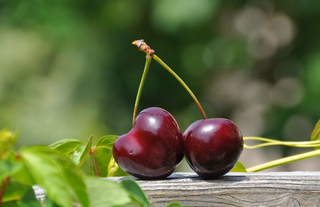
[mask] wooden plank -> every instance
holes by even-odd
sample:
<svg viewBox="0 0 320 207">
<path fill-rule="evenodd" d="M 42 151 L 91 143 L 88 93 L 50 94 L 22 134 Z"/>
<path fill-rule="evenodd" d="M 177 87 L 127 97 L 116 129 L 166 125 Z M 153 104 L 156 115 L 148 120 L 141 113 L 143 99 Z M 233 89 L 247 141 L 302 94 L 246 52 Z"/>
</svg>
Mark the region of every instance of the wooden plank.
<svg viewBox="0 0 320 207">
<path fill-rule="evenodd" d="M 148 181 L 136 180 L 148 196 L 152 205 L 162 207 L 172 201 L 177 201 L 186 206 L 276 206 L 320 206 L 320 172 L 271 172 L 266 173 L 230 173 L 216 180 L 202 180 L 196 174 L 190 173 L 175 173 L 165 180 Z M 117 182 L 123 178 L 107 178 Z"/>
<path fill-rule="evenodd" d="M 320 172 L 261 172 L 257 173 L 230 173 L 216 180 L 203 180 L 193 173 L 174 173 L 168 179 L 162 180 L 155 180 L 151 181 L 136 179 L 149 198 L 152 205 L 160 207 L 165 206 L 172 201 L 178 201 L 184 206 L 190 206 L 194 207 L 201 206 L 283 206 L 320 206 Z M 44 191 L 39 187 L 35 187 L 35 191 L 38 198 L 44 198 Z M 107 179 L 115 181 L 119 181 L 124 178 L 129 177 L 112 177 Z"/>
</svg>

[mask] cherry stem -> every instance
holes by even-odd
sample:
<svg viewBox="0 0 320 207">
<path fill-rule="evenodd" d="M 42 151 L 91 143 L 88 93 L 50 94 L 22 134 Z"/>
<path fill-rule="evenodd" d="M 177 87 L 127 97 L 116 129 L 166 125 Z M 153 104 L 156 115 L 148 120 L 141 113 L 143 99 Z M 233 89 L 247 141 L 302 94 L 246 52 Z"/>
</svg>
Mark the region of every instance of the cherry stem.
<svg viewBox="0 0 320 207">
<path fill-rule="evenodd" d="M 249 168 L 246 169 L 247 172 L 256 172 L 271 168 L 282 165 L 297 161 L 306 159 L 314 157 L 320 156 L 320 150 L 314 150 L 309 152 L 308 152 L 282 158 L 268 162 Z"/>
<path fill-rule="evenodd" d="M 150 48 L 144 41 L 143 39 L 139 40 L 136 40 L 132 42 L 132 44 L 137 46 L 139 49 L 147 54 L 147 58 L 150 57 L 151 57 L 161 65 L 177 79 L 181 84 L 189 93 L 197 105 L 204 119 L 207 119 L 207 117 L 200 103 L 196 97 L 191 90 L 179 76 L 165 63 L 156 55 L 155 56 L 155 51 Z M 137 108 L 137 103 L 135 105 L 133 118 L 133 122 L 134 124 Z M 141 92 L 139 89 L 136 101 L 137 102 L 139 102 L 139 96 L 138 98 L 139 92 L 140 91 Z M 140 85 L 139 88 L 140 89 Z"/>
<path fill-rule="evenodd" d="M 191 90 L 179 76 L 165 63 L 156 55 L 155 54 L 151 57 L 161 65 L 178 80 L 181 84 L 188 92 L 193 99 L 197 105 L 204 119 L 207 119 L 207 117 L 200 103 L 194 94 Z"/>
<path fill-rule="evenodd" d="M 142 89 L 147 75 L 152 58 L 151 58 L 150 54 L 147 53 L 146 60 L 143 73 L 140 82 L 138 90 L 136 97 L 133 113 L 133 116 L 132 125 L 134 125 L 137 114 L 137 113 L 139 102 L 141 95 Z"/>
<path fill-rule="evenodd" d="M 100 177 L 99 169 L 98 168 L 94 154 L 94 149 L 93 149 L 89 152 L 91 160 L 91 161 L 93 165 L 94 170 L 97 177 Z"/>
<path fill-rule="evenodd" d="M 296 142 L 284 141 L 280 141 L 266 138 L 258 137 L 245 137 L 242 139 L 247 140 L 254 140 L 266 142 L 266 143 L 254 145 L 250 146 L 251 145 L 244 145 L 245 148 L 250 149 L 254 149 L 267 146 L 277 145 L 281 145 L 293 147 L 314 147 L 320 147 L 320 142 L 319 140 L 313 141 Z"/>
</svg>

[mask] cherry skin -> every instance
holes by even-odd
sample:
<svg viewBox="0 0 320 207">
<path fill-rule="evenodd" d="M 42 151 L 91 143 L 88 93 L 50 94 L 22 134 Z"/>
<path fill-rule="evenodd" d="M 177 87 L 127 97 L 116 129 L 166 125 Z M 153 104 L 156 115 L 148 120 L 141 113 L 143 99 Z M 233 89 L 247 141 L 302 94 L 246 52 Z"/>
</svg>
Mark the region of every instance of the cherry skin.
<svg viewBox="0 0 320 207">
<path fill-rule="evenodd" d="M 199 120 L 191 124 L 186 130 L 183 135 L 185 143 L 185 152 L 188 164 L 198 175 L 204 179 L 212 179 L 217 178 L 229 172 L 235 165 L 243 150 L 243 139 L 242 134 L 236 125 L 230 120 L 219 118 L 215 118 L 213 119 L 209 119 Z"/>
<path fill-rule="evenodd" d="M 148 108 L 139 113 L 136 119 L 133 127 L 130 132 L 119 137 L 115 142 L 113 148 L 113 156 L 120 167 L 126 172 L 136 177 L 143 179 L 160 179 L 165 178 L 172 173 L 183 158 L 184 154 L 184 143 L 182 133 L 177 123 L 172 115 L 163 109 L 155 107 Z"/>
</svg>

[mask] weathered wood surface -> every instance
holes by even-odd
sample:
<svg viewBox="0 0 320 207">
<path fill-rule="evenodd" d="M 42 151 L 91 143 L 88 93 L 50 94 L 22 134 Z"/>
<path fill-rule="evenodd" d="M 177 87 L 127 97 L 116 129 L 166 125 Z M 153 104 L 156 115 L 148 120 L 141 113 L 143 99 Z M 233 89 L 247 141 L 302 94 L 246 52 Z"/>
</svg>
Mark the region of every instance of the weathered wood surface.
<svg viewBox="0 0 320 207">
<path fill-rule="evenodd" d="M 184 206 L 190 206 L 194 207 L 201 206 L 280 206 L 288 207 L 295 206 L 320 206 L 320 172 L 271 172 L 266 173 L 230 173 L 216 180 L 203 180 L 193 173 L 174 173 L 168 179 L 162 180 L 147 181 L 136 179 L 149 198 L 152 205 L 160 207 L 165 206 L 172 201 L 178 201 Z M 43 189 L 35 188 L 35 191 L 38 198 L 44 197 Z M 125 177 L 114 177 L 106 179 L 119 181 Z"/>
<path fill-rule="evenodd" d="M 178 201 L 184 206 L 190 206 L 194 207 L 199 206 L 281 206 L 289 207 L 294 206 L 320 206 L 320 172 L 271 172 L 266 173 L 230 173 L 216 180 L 202 180 L 196 174 L 190 173 L 175 173 L 165 180 L 148 181 L 136 180 L 148 196 L 152 205 L 161 207 L 166 205 L 171 201 Z M 123 178 L 109 178 L 116 181 Z"/>
</svg>

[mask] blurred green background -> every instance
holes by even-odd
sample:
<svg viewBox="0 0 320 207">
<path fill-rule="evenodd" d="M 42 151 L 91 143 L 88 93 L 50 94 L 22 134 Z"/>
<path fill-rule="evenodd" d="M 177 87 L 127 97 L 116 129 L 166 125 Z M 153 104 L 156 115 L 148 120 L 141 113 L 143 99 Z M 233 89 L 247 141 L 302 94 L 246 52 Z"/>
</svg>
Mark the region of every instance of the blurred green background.
<svg viewBox="0 0 320 207">
<path fill-rule="evenodd" d="M 182 0 L 142 1 L 127 0 L 107 1 L 75 0 L 0 0 L 0 127 L 20 132 L 18 146 L 38 144 L 49 144 L 58 140 L 67 138 L 85 140 L 93 133 L 96 140 L 101 136 L 109 134 L 124 134 L 130 130 L 134 102 L 145 60 L 145 54 L 139 51 L 131 42 L 143 38 L 170 67 L 189 85 L 200 101 L 209 117 L 222 117 L 231 119 L 239 126 L 245 136 L 261 136 L 281 140 L 304 141 L 309 140 L 312 129 L 320 117 L 319 101 L 320 97 L 320 2 L 309 0 L 284 1 L 258 0 L 254 1 L 232 0 Z M 162 107 L 174 115 L 183 132 L 193 121 L 202 118 L 200 112 L 191 98 L 179 83 L 164 69 L 153 60 L 142 94 L 139 110 L 153 106 Z M 273 159 L 301 152 L 301 150 L 279 147 L 271 147 L 258 150 L 245 150 L 241 159 L 247 167 Z M 320 170 L 319 157 L 271 170 Z M 188 170 L 185 163 L 178 170 Z"/>
</svg>

